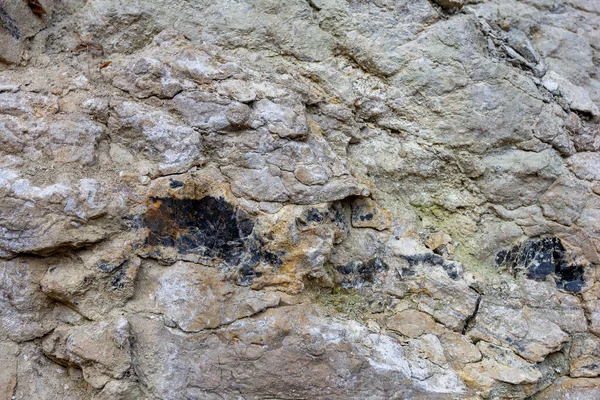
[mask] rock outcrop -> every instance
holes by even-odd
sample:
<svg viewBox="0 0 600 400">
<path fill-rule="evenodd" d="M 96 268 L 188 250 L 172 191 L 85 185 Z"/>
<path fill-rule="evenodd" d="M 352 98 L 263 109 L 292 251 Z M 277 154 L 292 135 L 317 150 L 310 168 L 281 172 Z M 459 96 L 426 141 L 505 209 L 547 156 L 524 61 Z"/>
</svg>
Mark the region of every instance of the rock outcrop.
<svg viewBox="0 0 600 400">
<path fill-rule="evenodd" d="M 600 395 L 600 4 L 594 0 L 246 0 L 234 1 L 0 0 L 0 361 L 0 399 L 182 400 L 187 399 L 597 399 Z"/>
</svg>

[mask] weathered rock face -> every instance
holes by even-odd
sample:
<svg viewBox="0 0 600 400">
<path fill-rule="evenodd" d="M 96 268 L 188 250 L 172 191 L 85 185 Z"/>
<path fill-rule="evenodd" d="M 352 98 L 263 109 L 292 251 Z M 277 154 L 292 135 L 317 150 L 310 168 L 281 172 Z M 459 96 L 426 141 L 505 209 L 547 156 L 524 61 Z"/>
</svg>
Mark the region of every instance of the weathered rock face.
<svg viewBox="0 0 600 400">
<path fill-rule="evenodd" d="M 600 7 L 595 0 L 250 0 L 232 1 L 0 0 L 0 361 L 0 399 L 351 399 L 598 399 L 600 373 Z"/>
</svg>

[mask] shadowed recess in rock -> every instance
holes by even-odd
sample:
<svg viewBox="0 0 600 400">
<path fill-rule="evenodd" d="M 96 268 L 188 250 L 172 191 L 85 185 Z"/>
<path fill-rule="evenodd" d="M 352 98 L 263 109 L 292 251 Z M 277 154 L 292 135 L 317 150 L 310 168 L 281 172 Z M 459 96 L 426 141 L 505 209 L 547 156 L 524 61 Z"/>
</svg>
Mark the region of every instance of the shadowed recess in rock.
<svg viewBox="0 0 600 400">
<path fill-rule="evenodd" d="M 243 210 L 235 208 L 221 197 L 207 196 L 199 199 L 150 198 L 148 208 L 144 218 L 144 226 L 149 229 L 144 245 L 146 247 L 162 246 L 167 247 L 175 247 L 180 254 L 193 253 L 213 259 L 219 259 L 232 266 L 238 265 L 242 283 L 247 283 L 261 274 L 253 270 L 261 261 L 277 267 L 282 264 L 278 255 L 264 249 L 265 242 L 254 233 L 254 223 L 251 219 Z"/>
<path fill-rule="evenodd" d="M 575 293 L 581 291 L 585 283 L 583 278 L 584 272 L 583 266 L 573 262 L 567 253 L 559 238 L 551 237 L 545 237 L 530 239 L 520 245 L 514 245 L 511 249 L 499 251 L 496 256 L 496 264 L 499 266 L 506 266 L 516 274 L 523 270 L 526 274 L 527 278 L 540 281 L 545 280 L 547 276 L 553 273 L 555 274 L 557 287 L 566 291 Z"/>
</svg>

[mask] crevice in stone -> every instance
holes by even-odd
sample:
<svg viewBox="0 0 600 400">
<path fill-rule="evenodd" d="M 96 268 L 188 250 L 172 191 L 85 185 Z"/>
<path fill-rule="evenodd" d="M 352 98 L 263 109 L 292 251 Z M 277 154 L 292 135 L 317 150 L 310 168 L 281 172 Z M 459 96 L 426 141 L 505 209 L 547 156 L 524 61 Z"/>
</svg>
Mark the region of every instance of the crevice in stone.
<svg viewBox="0 0 600 400">
<path fill-rule="evenodd" d="M 162 318 L 163 324 L 167 329 L 172 329 L 176 330 L 181 333 L 188 335 L 201 334 L 213 334 L 224 328 L 225 328 L 239 321 L 244 320 L 251 319 L 261 315 L 271 309 L 289 307 L 295 306 L 295 304 L 281 304 L 281 301 L 278 305 L 272 306 L 268 306 L 263 309 L 256 312 L 252 314 L 233 319 L 230 321 L 224 322 L 214 328 L 210 327 L 206 327 L 196 330 L 186 330 L 182 328 L 175 322 L 171 325 L 167 325 L 165 318 L 167 318 L 164 313 L 159 313 L 146 311 L 143 313 L 159 316 Z"/>
<path fill-rule="evenodd" d="M 306 0 L 309 6 L 316 12 L 322 11 L 321 10 L 321 8 L 316 5 L 313 0 Z"/>
<path fill-rule="evenodd" d="M 474 321 L 479 310 L 480 304 L 484 296 L 480 295 L 479 296 L 476 301 L 475 308 L 473 314 L 472 314 L 466 318 L 462 332 L 462 335 L 466 335 L 467 333 L 470 329 L 473 322 Z"/>
</svg>

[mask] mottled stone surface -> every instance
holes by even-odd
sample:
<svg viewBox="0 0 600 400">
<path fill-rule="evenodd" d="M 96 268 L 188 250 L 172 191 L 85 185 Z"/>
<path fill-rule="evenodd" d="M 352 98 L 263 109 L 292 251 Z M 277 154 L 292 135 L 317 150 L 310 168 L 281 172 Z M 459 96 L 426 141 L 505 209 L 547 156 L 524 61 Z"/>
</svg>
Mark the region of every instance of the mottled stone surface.
<svg viewBox="0 0 600 400">
<path fill-rule="evenodd" d="M 596 399 L 600 366 L 600 7 L 594 0 L 238 0 L 147 0 L 0 0 L 0 327 L 0 399 L 138 400 L 243 399 Z"/>
</svg>

